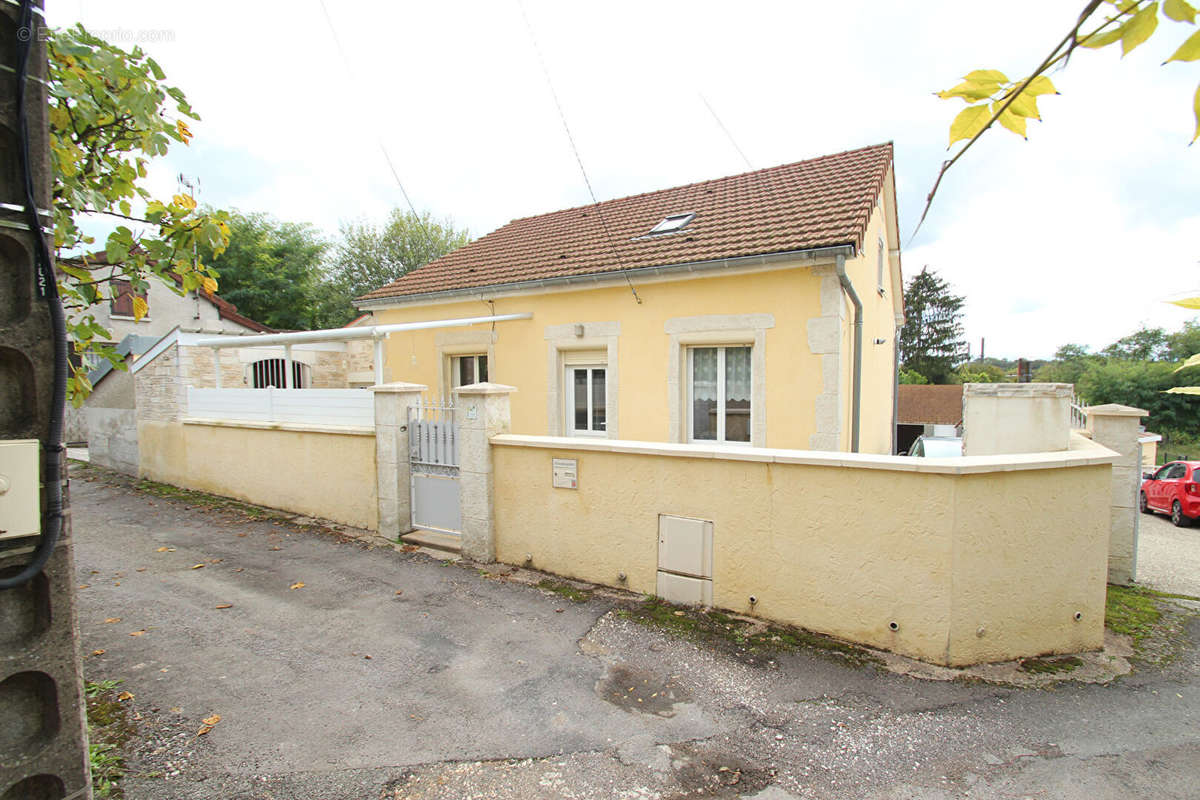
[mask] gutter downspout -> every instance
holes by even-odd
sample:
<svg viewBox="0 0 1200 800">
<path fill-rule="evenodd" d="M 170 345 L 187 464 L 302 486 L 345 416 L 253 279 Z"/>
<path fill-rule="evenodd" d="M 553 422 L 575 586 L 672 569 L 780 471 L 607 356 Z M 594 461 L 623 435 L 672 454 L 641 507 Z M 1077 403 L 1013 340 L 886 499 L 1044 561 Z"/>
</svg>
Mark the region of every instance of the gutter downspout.
<svg viewBox="0 0 1200 800">
<path fill-rule="evenodd" d="M 854 307 L 854 356 L 852 378 L 851 452 L 859 453 L 860 441 L 861 387 L 863 306 L 845 270 L 845 256 L 839 253 L 836 257 L 836 272 L 842 287 Z"/>
<path fill-rule="evenodd" d="M 899 359 L 899 354 L 898 341 L 899 331 L 897 328 L 893 336 L 893 392 L 891 436 L 890 454 L 894 455 L 898 454 L 896 446 L 897 442 L 898 416 Z"/>
</svg>

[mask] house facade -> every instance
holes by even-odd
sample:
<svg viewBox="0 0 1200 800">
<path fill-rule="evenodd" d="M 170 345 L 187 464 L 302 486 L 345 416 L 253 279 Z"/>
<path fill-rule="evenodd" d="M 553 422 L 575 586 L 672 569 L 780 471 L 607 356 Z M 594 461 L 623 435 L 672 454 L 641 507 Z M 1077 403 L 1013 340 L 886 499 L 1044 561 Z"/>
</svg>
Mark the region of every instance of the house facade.
<svg viewBox="0 0 1200 800">
<path fill-rule="evenodd" d="M 838 451 L 893 452 L 897 331 L 904 318 L 892 145 L 888 143 L 758 171 L 518 220 L 355 301 L 380 325 L 527 312 L 532 318 L 464 329 L 411 331 L 391 335 L 386 344 L 388 379 L 424 384 L 447 397 L 459 385 L 488 381 L 518 387 L 511 404 L 513 433 Z"/>
</svg>

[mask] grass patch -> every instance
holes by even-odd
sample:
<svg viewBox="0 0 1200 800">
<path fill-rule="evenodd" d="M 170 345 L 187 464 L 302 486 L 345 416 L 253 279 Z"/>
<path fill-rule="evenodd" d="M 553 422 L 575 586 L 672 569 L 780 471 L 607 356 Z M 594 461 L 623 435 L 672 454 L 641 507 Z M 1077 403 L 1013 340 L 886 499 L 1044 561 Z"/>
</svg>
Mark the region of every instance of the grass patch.
<svg viewBox="0 0 1200 800">
<path fill-rule="evenodd" d="M 231 499 L 148 480 L 142 479 L 133 483 L 133 488 L 160 498 L 182 502 L 190 505 L 219 510 L 235 511 L 254 520 L 287 517 L 283 513 Z"/>
<path fill-rule="evenodd" d="M 1023 659 L 1019 661 L 1018 666 L 1021 671 L 1037 674 L 1054 674 L 1072 671 L 1083 664 L 1082 659 L 1074 656 L 1067 656 L 1063 657 L 1052 657 Z"/>
<path fill-rule="evenodd" d="M 592 595 L 592 590 L 582 590 L 574 587 L 566 583 L 549 579 L 543 579 L 537 584 L 537 588 L 557 594 L 575 603 L 584 603 L 591 599 Z"/>
<path fill-rule="evenodd" d="M 755 663 L 760 659 L 777 653 L 802 651 L 858 666 L 881 663 L 877 657 L 864 649 L 834 638 L 788 626 L 777 626 L 739 618 L 720 611 L 676 606 L 650 595 L 634 607 L 620 610 L 618 615 L 629 620 L 698 642 L 713 644 Z"/>
<path fill-rule="evenodd" d="M 118 689 L 121 680 L 105 680 L 98 682 L 84 682 L 89 742 L 89 757 L 94 795 L 98 798 L 124 798 L 120 782 L 125 774 L 124 746 L 137 732 L 126 700 L 120 700 Z"/>
<path fill-rule="evenodd" d="M 1132 637 L 1135 648 L 1152 633 L 1162 617 L 1154 592 L 1136 587 L 1128 587 L 1109 585 L 1107 591 L 1105 623 L 1111 631 Z"/>
</svg>

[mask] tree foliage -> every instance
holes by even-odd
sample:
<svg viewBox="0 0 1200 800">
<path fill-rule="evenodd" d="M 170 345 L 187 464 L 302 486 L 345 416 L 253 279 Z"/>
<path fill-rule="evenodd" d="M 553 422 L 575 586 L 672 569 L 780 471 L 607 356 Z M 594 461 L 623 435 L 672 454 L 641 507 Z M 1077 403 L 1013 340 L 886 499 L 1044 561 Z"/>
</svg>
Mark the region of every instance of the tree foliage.
<svg viewBox="0 0 1200 800">
<path fill-rule="evenodd" d="M 1149 328 L 1143 326 L 1136 332 L 1118 340 L 1104 349 L 1102 355 L 1112 358 L 1131 360 L 1156 361 L 1165 359 L 1168 355 L 1170 348 L 1165 330 L 1161 327 Z"/>
<path fill-rule="evenodd" d="M 343 324 L 353 318 L 355 312 L 351 302 L 355 298 L 389 283 L 409 272 L 466 244 L 470 239 L 468 231 L 456 228 L 451 219 L 437 220 L 427 211 L 418 215 L 394 208 L 382 226 L 363 221 L 343 224 L 328 272 L 318 314 L 325 325 Z"/>
<path fill-rule="evenodd" d="M 1196 30 L 1197 10 L 1185 0 L 1088 0 L 1071 28 L 1034 70 L 1026 76 L 1010 79 L 1004 72 L 994 69 L 978 69 L 968 72 L 959 84 L 936 94 L 942 99 L 961 100 L 967 105 L 954 117 L 949 130 L 949 146 L 966 141 L 959 151 L 943 164 L 928 198 L 921 220 L 925 218 L 942 179 L 948 170 L 996 123 L 1016 134 L 1026 138 L 1028 120 L 1041 120 L 1038 97 L 1059 93 L 1046 73 L 1055 68 L 1064 68 L 1077 48 L 1098 49 L 1119 46 L 1123 57 L 1152 37 L 1159 29 L 1160 19 L 1194 27 L 1185 30 L 1185 37 L 1165 63 L 1200 61 L 1200 31 Z M 1193 98 L 1193 108 L 1196 124 L 1191 141 L 1200 138 L 1200 90 L 1199 86 Z"/>
<path fill-rule="evenodd" d="M 52 31 L 48 40 L 49 146 L 54 179 L 52 195 L 56 250 L 71 251 L 94 245 L 94 238 L 84 232 L 80 223 L 89 216 L 122 221 L 104 240 L 105 264 L 59 264 L 64 277 L 58 286 L 68 318 L 67 327 L 77 352 L 90 351 L 124 369 L 124 363 L 112 349 L 96 344 L 110 338 L 107 330 L 97 323 L 89 308 L 114 296 L 113 279 L 128 280 L 135 294 L 143 294 L 153 280 L 179 293 L 201 288 L 217 290 L 215 277 L 195 254 L 201 249 L 220 254 L 228 242 L 229 230 L 223 213 L 200 211 L 192 197 L 180 193 L 166 200 L 153 197 L 144 184 L 150 160 L 165 155 L 173 143 L 187 144 L 192 136 L 187 120 L 199 119 L 180 89 L 166 84 L 162 68 L 139 48 L 126 52 L 87 32 L 81 25 Z M 77 407 L 91 389 L 84 368 L 76 368 L 68 382 L 68 394 Z M 136 319 L 146 314 L 146 302 L 136 295 L 132 305 Z"/>
<path fill-rule="evenodd" d="M 921 271 L 911 278 L 905 290 L 906 320 L 899 337 L 900 356 L 903 368 L 920 373 L 931 383 L 942 384 L 953 382 L 956 366 L 965 360 L 966 346 L 962 321 L 964 298 L 953 294 L 948 283 L 925 266 Z"/>
<path fill-rule="evenodd" d="M 273 328 L 287 330 L 309 329 L 320 326 L 317 311 L 323 286 L 323 259 L 330 245 L 315 227 L 306 223 L 281 222 L 262 212 L 246 213 L 234 210 L 229 213 L 229 246 L 217 255 L 207 248 L 202 251 L 203 260 L 219 275 L 221 296 L 238 307 L 238 311 Z"/>
</svg>

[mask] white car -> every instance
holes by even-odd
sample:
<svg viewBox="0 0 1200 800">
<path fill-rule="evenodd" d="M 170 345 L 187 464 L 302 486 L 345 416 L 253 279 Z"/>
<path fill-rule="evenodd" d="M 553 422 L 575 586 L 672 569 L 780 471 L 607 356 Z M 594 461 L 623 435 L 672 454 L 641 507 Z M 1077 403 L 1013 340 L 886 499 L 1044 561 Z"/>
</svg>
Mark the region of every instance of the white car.
<svg viewBox="0 0 1200 800">
<path fill-rule="evenodd" d="M 940 458 L 953 457 L 961 457 L 963 453 L 962 437 L 927 436 L 923 435 L 916 439 L 906 455 L 921 457 L 936 457 Z"/>
</svg>

